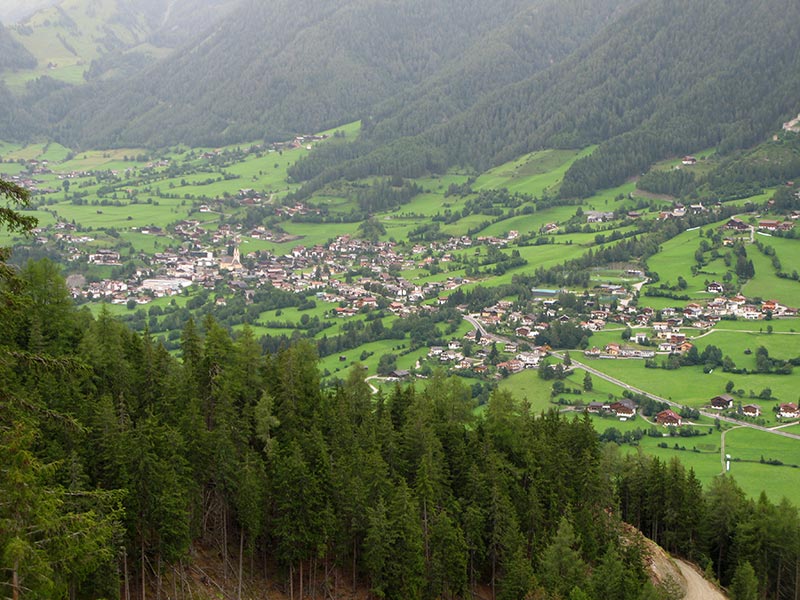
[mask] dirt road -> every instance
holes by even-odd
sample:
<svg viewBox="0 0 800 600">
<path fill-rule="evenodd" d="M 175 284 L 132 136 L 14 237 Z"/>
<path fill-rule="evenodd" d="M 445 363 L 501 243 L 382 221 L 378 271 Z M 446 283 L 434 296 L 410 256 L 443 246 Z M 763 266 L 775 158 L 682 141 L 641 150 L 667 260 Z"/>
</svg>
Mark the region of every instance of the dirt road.
<svg viewBox="0 0 800 600">
<path fill-rule="evenodd" d="M 673 558 L 673 560 L 680 570 L 686 583 L 685 590 L 686 594 L 683 600 L 725 600 L 728 598 L 708 581 L 701 574 L 695 567 L 688 563 L 677 558 Z"/>
</svg>

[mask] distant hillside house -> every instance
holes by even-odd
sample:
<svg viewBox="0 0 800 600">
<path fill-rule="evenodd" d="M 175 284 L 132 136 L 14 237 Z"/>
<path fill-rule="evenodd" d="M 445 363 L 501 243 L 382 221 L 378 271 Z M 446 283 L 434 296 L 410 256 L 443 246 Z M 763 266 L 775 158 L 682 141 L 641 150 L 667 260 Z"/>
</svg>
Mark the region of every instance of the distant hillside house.
<svg viewBox="0 0 800 600">
<path fill-rule="evenodd" d="M 697 161 L 696 157 L 692 156 L 685 156 L 682 160 L 682 164 L 687 166 L 694 165 L 698 162 Z"/>
<path fill-rule="evenodd" d="M 723 226 L 727 229 L 730 229 L 736 231 L 749 231 L 750 227 L 749 225 L 740 219 L 736 218 L 732 218 Z"/>
<path fill-rule="evenodd" d="M 760 220 L 757 228 L 769 231 L 786 231 L 790 230 L 794 227 L 794 223 L 790 221 L 789 222 L 785 222 L 777 220 Z"/>
<path fill-rule="evenodd" d="M 790 120 L 790 121 L 783 124 L 783 130 L 789 132 L 800 133 L 800 115 L 794 119 Z"/>
</svg>

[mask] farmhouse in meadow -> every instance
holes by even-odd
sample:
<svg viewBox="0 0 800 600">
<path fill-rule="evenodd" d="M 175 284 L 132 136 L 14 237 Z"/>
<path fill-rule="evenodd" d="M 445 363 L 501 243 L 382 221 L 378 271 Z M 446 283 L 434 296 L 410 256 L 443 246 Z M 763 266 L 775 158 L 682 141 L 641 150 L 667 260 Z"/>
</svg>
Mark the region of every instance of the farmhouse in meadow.
<svg viewBox="0 0 800 600">
<path fill-rule="evenodd" d="M 760 406 L 753 404 L 749 404 L 742 407 L 742 413 L 746 416 L 754 418 L 761 416 L 761 410 Z"/>
<path fill-rule="evenodd" d="M 791 419 L 800 416 L 797 405 L 793 403 L 784 403 L 779 406 L 778 417 Z"/>
<path fill-rule="evenodd" d="M 658 413 L 656 416 L 656 422 L 662 426 L 673 427 L 680 427 L 682 424 L 682 419 L 680 415 L 671 410 L 667 409 Z"/>
<path fill-rule="evenodd" d="M 732 408 L 734 402 L 734 398 L 728 394 L 724 394 L 715 397 L 711 399 L 711 408 L 718 410 L 724 410 Z"/>
<path fill-rule="evenodd" d="M 625 399 L 613 403 L 609 406 L 609 410 L 615 414 L 620 420 L 626 420 L 635 416 L 636 412 L 636 405 L 632 400 Z"/>
</svg>

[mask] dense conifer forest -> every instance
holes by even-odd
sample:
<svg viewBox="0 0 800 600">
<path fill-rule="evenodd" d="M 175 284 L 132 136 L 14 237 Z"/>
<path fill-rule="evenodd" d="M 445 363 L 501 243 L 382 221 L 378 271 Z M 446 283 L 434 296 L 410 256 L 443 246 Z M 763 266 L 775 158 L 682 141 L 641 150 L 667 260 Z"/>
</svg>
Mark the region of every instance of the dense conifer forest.
<svg viewBox="0 0 800 600">
<path fill-rule="evenodd" d="M 788 500 L 748 499 L 730 477 L 719 477 L 704 491 L 691 469 L 640 455 L 620 456 L 615 444 L 603 445 L 587 417 L 536 413 L 506 392 L 494 392 L 483 412 L 476 413 L 467 385 L 435 374 L 424 387 L 398 385 L 387 394 L 373 394 L 357 365 L 337 388 L 321 391 L 315 347 L 302 341 L 265 355 L 247 327 L 234 336 L 211 318 L 184 327 L 178 356 L 171 355 L 147 333 L 136 334 L 104 312 L 96 317 L 74 307 L 56 265 L 44 259 L 16 271 L 4 265 L 0 285 L 0 454 L 0 582 L 6 595 L 23 598 L 145 597 L 160 594 L 187 564 L 191 548 L 213 548 L 228 578 L 237 583 L 265 571 L 291 597 L 320 597 L 366 588 L 376 598 L 465 598 L 478 587 L 498 598 L 664 599 L 677 597 L 673 583 L 652 584 L 647 574 L 648 549 L 627 523 L 677 555 L 691 559 L 743 599 L 748 588 L 767 598 L 795 598 L 800 584 L 800 517 Z M 12 205 L 0 211 L 4 226 L 24 231 L 34 224 Z M 24 203 L 25 191 L 3 182 L 2 195 Z"/>
</svg>

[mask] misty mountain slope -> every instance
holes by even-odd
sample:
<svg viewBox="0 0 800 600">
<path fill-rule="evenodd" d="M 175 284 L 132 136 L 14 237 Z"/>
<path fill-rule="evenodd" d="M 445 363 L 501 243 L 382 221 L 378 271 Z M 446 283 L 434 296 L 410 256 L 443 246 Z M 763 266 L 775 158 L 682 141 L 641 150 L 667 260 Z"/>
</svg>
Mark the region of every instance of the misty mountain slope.
<svg viewBox="0 0 800 600">
<path fill-rule="evenodd" d="M 323 4 L 308 1 L 277 0 L 268 4 L 249 1 L 193 46 L 166 59 L 120 89 L 105 88 L 94 102 L 70 114 L 73 137 L 86 146 L 110 139 L 113 143 L 160 145 L 178 141 L 207 144 L 262 137 L 279 138 L 293 132 L 319 129 L 359 117 L 377 104 L 416 85 L 469 52 L 477 40 L 510 22 L 521 9 L 542 0 L 506 0 L 491 3 L 449 0 L 387 2 L 383 0 L 340 0 Z"/>
<path fill-rule="evenodd" d="M 11 24 L 30 15 L 41 8 L 55 4 L 59 0 L 0 0 L 0 21 L 7 24 Z"/>
<path fill-rule="evenodd" d="M 240 0 L 62 0 L 51 6 L 43 7 L 12 27 L 11 32 L 13 39 L 37 59 L 36 63 L 24 65 L 26 72 L 7 80 L 20 94 L 25 83 L 41 76 L 48 76 L 73 84 L 84 84 L 84 78 L 130 76 L 157 59 L 165 56 L 172 50 L 228 12 Z"/>
<path fill-rule="evenodd" d="M 21 44 L 16 40 L 2 24 L 0 24 L 0 72 L 10 69 L 35 68 L 37 62 L 36 58 Z"/>
</svg>

